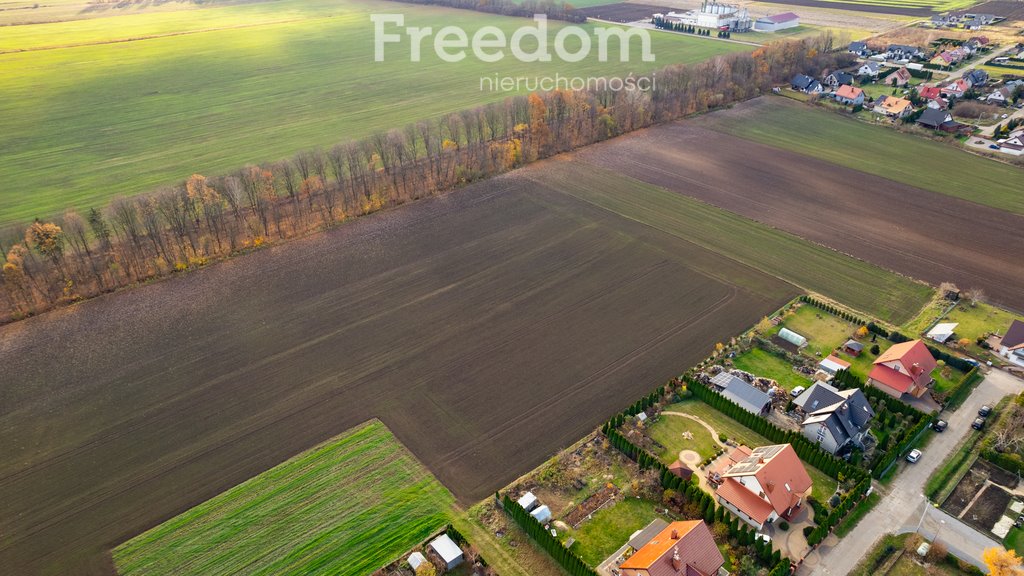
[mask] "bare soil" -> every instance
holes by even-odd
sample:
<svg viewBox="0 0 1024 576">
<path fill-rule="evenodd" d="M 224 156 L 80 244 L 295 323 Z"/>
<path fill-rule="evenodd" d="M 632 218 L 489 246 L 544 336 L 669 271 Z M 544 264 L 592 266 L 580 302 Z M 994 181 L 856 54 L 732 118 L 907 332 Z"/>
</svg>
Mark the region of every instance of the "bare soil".
<svg viewBox="0 0 1024 576">
<path fill-rule="evenodd" d="M 993 0 L 974 6 L 968 11 L 974 13 L 991 14 L 1005 18 L 1008 20 L 1024 20 L 1024 3 L 1019 0 Z"/>
<path fill-rule="evenodd" d="M 961 286 L 982 287 L 990 300 L 1016 310 L 1024 310 L 1024 270 L 1017 255 L 1024 252 L 1024 217 L 896 182 L 793 152 L 782 150 L 703 128 L 699 119 L 660 126 L 596 145 L 578 153 L 583 160 L 697 199 L 788 232 L 880 266 L 936 285 L 949 280 Z M 769 103 L 761 99 L 716 114 L 748 114 Z"/>
<path fill-rule="evenodd" d="M 665 13 L 671 11 L 669 7 L 654 5 L 623 2 L 619 3 L 588 7 L 576 11 L 590 18 L 595 18 L 608 21 L 627 23 L 650 18 L 654 13 Z"/>
<path fill-rule="evenodd" d="M 706 356 L 715 342 L 727 340 L 796 294 L 794 287 L 686 242 L 592 206 L 514 173 L 444 196 L 352 222 L 321 235 L 271 248 L 181 277 L 94 300 L 0 328 L 0 535 L 0 571 L 11 574 L 106 574 L 112 571 L 107 549 L 371 417 L 379 417 L 464 504 L 480 500 L 587 433 L 610 415 Z M 544 163 L 520 172 L 544 171 Z"/>
<path fill-rule="evenodd" d="M 1011 494 L 1000 486 L 993 484 L 988 484 L 977 499 L 964 514 L 962 519 L 987 533 L 1002 516 L 1012 498 Z"/>
</svg>

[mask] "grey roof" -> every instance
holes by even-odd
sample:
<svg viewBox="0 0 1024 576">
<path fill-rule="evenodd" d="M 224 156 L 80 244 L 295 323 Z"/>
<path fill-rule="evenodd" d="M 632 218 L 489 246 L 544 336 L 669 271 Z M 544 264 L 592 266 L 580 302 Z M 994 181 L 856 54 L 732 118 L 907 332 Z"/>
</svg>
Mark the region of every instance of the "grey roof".
<svg viewBox="0 0 1024 576">
<path fill-rule="evenodd" d="M 968 74 L 968 77 L 971 79 L 972 83 L 977 85 L 986 83 L 989 77 L 988 73 L 983 70 L 975 69 Z"/>
<path fill-rule="evenodd" d="M 913 46 L 905 45 L 893 44 L 888 47 L 887 52 L 901 52 L 908 53 L 906 52 L 914 53 L 918 52 L 918 48 Z"/>
<path fill-rule="evenodd" d="M 917 121 L 921 125 L 933 128 L 938 128 L 946 122 L 948 121 L 950 114 L 946 111 L 933 108 L 926 108 Z"/>
<path fill-rule="evenodd" d="M 859 52 L 864 50 L 868 47 L 865 42 L 858 41 L 850 42 L 848 49 L 851 51 Z"/>
<path fill-rule="evenodd" d="M 732 376 L 733 380 L 721 391 L 722 395 L 735 403 L 745 410 L 752 413 L 757 414 L 761 413 L 770 402 L 770 397 L 766 392 L 762 391 L 743 380 Z"/>
<path fill-rule="evenodd" d="M 847 72 L 841 71 L 836 71 L 827 76 L 826 80 L 830 77 L 835 78 L 836 84 L 841 85 L 845 84 L 852 85 L 854 79 L 853 75 Z"/>
<path fill-rule="evenodd" d="M 808 88 L 814 80 L 814 79 L 808 76 L 801 74 L 796 74 L 791 81 L 791 85 L 796 88 L 803 90 Z"/>
<path fill-rule="evenodd" d="M 863 432 L 875 414 L 861 390 L 856 388 L 841 391 L 825 383 L 819 382 L 811 387 L 794 402 L 808 414 L 802 425 L 821 423 L 828 427 L 840 447 L 858 433 Z"/>
<path fill-rule="evenodd" d="M 848 348 L 852 350 L 856 350 L 858 351 L 863 350 L 864 346 L 862 343 L 855 341 L 857 340 L 850 339 L 844 344 L 844 348 Z"/>
<path fill-rule="evenodd" d="M 1014 347 L 1024 342 L 1024 322 L 1015 319 L 1007 330 L 1001 341 L 1001 345 L 1008 347 Z"/>
<path fill-rule="evenodd" d="M 629 540 L 628 545 L 637 551 L 648 543 L 670 524 L 659 518 L 655 518 L 642 530 L 635 536 Z"/>
<path fill-rule="evenodd" d="M 873 61 L 869 61 L 864 63 L 861 67 L 862 68 L 866 66 L 871 72 L 878 72 L 880 68 L 880 63 Z"/>
</svg>

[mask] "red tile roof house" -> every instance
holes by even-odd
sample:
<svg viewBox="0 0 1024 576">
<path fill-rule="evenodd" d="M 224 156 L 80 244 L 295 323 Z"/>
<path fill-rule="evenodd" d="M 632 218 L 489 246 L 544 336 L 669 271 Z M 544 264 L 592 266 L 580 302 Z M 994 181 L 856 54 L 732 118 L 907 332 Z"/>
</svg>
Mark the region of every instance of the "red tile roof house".
<svg viewBox="0 0 1024 576">
<path fill-rule="evenodd" d="M 744 446 L 738 447 L 724 459 L 724 464 L 719 465 L 718 470 L 711 473 L 713 479 L 722 483 L 715 490 L 718 502 L 742 520 L 759 530 L 780 517 L 787 519 L 802 506 L 804 498 L 810 494 L 812 482 L 803 465 L 792 446 L 787 444 L 758 447 L 752 450 Z"/>
<path fill-rule="evenodd" d="M 620 573 L 624 576 L 716 576 L 724 564 L 724 559 L 714 540 L 712 533 L 704 521 L 698 521 L 678 521 L 670 524 L 656 536 L 634 553 L 619 566 Z"/>
<path fill-rule="evenodd" d="M 911 76 L 909 71 L 906 67 L 901 67 L 885 77 L 883 81 L 886 86 L 893 86 L 895 80 L 895 86 L 903 87 L 910 82 Z"/>
<path fill-rule="evenodd" d="M 862 89 L 848 85 L 841 85 L 835 94 L 835 99 L 842 104 L 853 105 L 863 105 L 864 101 L 864 93 Z"/>
<path fill-rule="evenodd" d="M 937 367 L 937 363 L 924 343 L 920 340 L 914 340 L 892 346 L 877 358 L 868 377 L 868 384 L 898 399 L 905 393 L 918 398 L 924 395 L 933 381 L 931 373 Z"/>
</svg>

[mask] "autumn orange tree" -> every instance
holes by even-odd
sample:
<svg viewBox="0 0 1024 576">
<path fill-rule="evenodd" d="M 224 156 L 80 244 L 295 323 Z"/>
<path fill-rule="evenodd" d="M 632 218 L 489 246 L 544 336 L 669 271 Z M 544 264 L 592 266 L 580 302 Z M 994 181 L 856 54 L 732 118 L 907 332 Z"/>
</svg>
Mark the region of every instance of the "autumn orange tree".
<svg viewBox="0 0 1024 576">
<path fill-rule="evenodd" d="M 998 547 L 993 547 L 983 550 L 982 559 L 988 569 L 990 576 L 1020 576 L 1024 575 L 1024 569 L 1021 565 L 1021 558 L 1013 551 Z"/>
</svg>

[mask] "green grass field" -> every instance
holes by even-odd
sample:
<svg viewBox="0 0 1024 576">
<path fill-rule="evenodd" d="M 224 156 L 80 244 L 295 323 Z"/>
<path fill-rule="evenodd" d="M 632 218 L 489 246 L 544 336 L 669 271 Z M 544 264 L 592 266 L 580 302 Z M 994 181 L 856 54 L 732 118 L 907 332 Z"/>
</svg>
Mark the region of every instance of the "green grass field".
<svg viewBox="0 0 1024 576">
<path fill-rule="evenodd" d="M 696 451 L 703 459 L 713 456 L 717 451 L 718 445 L 707 429 L 699 423 L 689 418 L 675 415 L 662 415 L 657 422 L 648 428 L 648 435 L 666 448 L 658 456 L 664 464 L 669 465 L 678 460 L 680 450 L 686 449 Z M 684 434 L 692 435 L 692 439 L 687 439 Z"/>
<path fill-rule="evenodd" d="M 877 126 L 855 121 L 825 110 L 796 104 L 777 97 L 771 106 L 758 107 L 757 117 L 719 114 L 706 116 L 705 125 L 713 129 L 772 146 L 796 152 L 921 188 L 1024 215 L 1024 194 L 1020 193 L 1020 169 L 1012 166 L 970 154 L 945 144 L 898 132 L 888 127 Z M 912 165 L 907 162 L 908 157 L 916 159 Z"/>
<path fill-rule="evenodd" d="M 733 363 L 738 368 L 758 376 L 774 379 L 781 386 L 787 390 L 792 390 L 798 386 L 809 387 L 813 382 L 809 379 L 794 371 L 791 364 L 776 356 L 759 348 L 753 348 L 733 358 Z"/>
<path fill-rule="evenodd" d="M 889 322 L 902 323 L 915 316 L 931 297 L 931 288 L 873 265 L 676 193 L 592 166 L 578 166 L 574 164 L 546 173 L 542 183 L 611 211 L 698 244 L 717 253 L 809 290 L 820 293 Z"/>
<path fill-rule="evenodd" d="M 120 575 L 239 574 L 328 574 L 361 576 L 383 566 L 446 524 L 453 502 L 452 496 L 416 461 L 381 422 L 373 421 L 297 456 L 140 535 L 114 549 L 113 556 Z"/>
<path fill-rule="evenodd" d="M 752 448 L 774 444 L 767 439 L 750 429 L 699 400 L 689 399 L 667 406 L 664 410 L 688 413 L 698 417 L 709 424 L 720 434 L 724 434 L 730 439 Z M 815 467 L 804 464 L 814 486 L 813 493 L 819 497 L 824 494 L 833 494 L 837 481 Z M 680 437 L 679 444 L 673 447 L 677 452 L 685 447 L 684 440 Z"/>
<path fill-rule="evenodd" d="M 407 26 L 460 26 L 471 33 L 486 25 L 496 25 L 506 33 L 533 21 L 476 12 L 372 0 L 270 0 L 258 3 L 150 13 L 7 28 L 0 37 L 0 50 L 34 49 L 0 56 L 0 171 L 6 178 L 0 197 L 0 225 L 50 216 L 69 206 L 80 208 L 104 204 L 111 196 L 135 194 L 184 180 L 193 173 L 221 174 L 254 162 L 278 160 L 304 149 L 330 145 L 502 99 L 511 94 L 481 87 L 481 78 L 561 75 L 604 76 L 646 72 L 668 64 L 695 62 L 725 52 L 747 50 L 751 47 L 679 34 L 652 34 L 655 62 L 641 62 L 638 48 L 631 62 L 598 62 L 596 49 L 582 62 L 521 63 L 509 54 L 497 63 L 484 63 L 471 54 L 459 63 L 445 63 L 435 55 L 430 38 L 423 43 L 422 62 L 410 62 L 409 41 L 386 46 L 384 62 L 374 62 L 374 28 L 370 13 L 401 13 Z M 562 25 L 552 21 L 548 29 L 552 37 Z M 609 50 L 617 56 L 617 43 L 612 41 Z M 132 42 L 122 40 L 164 35 Z"/>
<path fill-rule="evenodd" d="M 776 334 L 783 326 L 807 338 L 808 346 L 804 351 L 812 355 L 816 352 L 822 356 L 826 356 L 849 339 L 856 330 L 856 326 L 813 306 L 803 305 L 794 312 L 786 314 L 782 323 L 778 328 L 773 328 L 770 334 Z"/>
<path fill-rule="evenodd" d="M 594 513 L 592 518 L 581 524 L 577 530 L 571 532 L 577 541 L 572 548 L 589 566 L 597 566 L 626 542 L 634 532 L 643 528 L 658 516 L 654 510 L 654 503 L 646 500 L 630 497 L 616 503 L 614 506 L 604 508 Z M 672 519 L 662 518 L 668 522 Z"/>
</svg>

